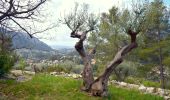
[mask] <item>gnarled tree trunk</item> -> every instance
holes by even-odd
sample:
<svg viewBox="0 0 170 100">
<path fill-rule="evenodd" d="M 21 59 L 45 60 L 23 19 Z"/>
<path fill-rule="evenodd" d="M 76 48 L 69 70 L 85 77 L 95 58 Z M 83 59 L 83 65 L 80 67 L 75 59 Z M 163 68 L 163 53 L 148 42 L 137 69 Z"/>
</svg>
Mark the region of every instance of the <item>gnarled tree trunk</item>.
<svg viewBox="0 0 170 100">
<path fill-rule="evenodd" d="M 125 46 L 117 52 L 117 53 L 114 58 L 107 67 L 102 75 L 97 78 L 93 83 L 90 88 L 92 95 L 97 96 L 107 96 L 107 90 L 108 92 L 107 86 L 108 88 L 108 83 L 109 77 L 117 66 L 121 63 L 122 63 L 124 56 L 128 53 L 133 49 L 137 47 L 136 38 L 136 37 L 139 32 L 134 32 L 130 30 L 128 31 L 128 35 L 130 35 L 131 39 L 131 43 L 129 45 Z"/>
<path fill-rule="evenodd" d="M 84 49 L 83 45 L 83 41 L 80 40 L 80 41 L 76 43 L 75 47 L 82 59 L 84 64 L 84 68 L 82 73 L 83 81 L 83 85 L 82 90 L 87 91 L 89 91 L 90 87 L 94 80 L 93 75 L 93 70 L 91 64 L 91 60 L 90 55 L 87 55 Z"/>
</svg>

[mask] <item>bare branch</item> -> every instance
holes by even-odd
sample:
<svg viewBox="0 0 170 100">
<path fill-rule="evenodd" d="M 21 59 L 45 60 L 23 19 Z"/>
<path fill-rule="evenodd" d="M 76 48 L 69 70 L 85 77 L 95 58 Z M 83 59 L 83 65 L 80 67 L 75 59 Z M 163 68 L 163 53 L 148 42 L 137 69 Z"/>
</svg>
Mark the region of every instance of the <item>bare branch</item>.
<svg viewBox="0 0 170 100">
<path fill-rule="evenodd" d="M 40 31 L 37 31 L 31 34 L 32 35 L 39 33 L 42 33 L 49 30 L 54 28 L 58 26 L 56 25 L 54 25 L 52 26 Z"/>
<path fill-rule="evenodd" d="M 12 18 L 9 18 L 15 23 L 23 30 L 32 38 L 33 36 L 23 27 L 21 26 L 23 25 L 21 25 L 16 21 Z"/>
<path fill-rule="evenodd" d="M 17 25 L 31 37 L 32 37 L 31 33 L 25 28 L 17 21 L 15 20 L 18 19 L 34 19 L 33 15 L 34 16 L 36 16 L 36 13 L 40 14 L 39 13 L 37 9 L 48 0 L 37 0 L 36 2 L 27 0 L 25 4 L 24 2 L 26 1 L 14 0 L 1 0 L 0 3 L 1 3 L 0 6 L 0 24 L 4 24 L 2 23 L 5 22 L 9 20 L 11 20 Z M 32 33 L 34 34 L 38 33 L 43 32 L 52 28 L 51 26 L 50 28 L 48 28 L 38 32 L 37 32 Z"/>
</svg>

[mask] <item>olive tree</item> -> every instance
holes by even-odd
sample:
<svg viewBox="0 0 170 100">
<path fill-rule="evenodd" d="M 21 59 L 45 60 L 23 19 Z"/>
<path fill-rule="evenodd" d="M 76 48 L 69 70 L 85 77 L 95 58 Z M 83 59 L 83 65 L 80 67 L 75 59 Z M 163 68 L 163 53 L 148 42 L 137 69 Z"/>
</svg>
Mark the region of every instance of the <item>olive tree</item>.
<svg viewBox="0 0 170 100">
<path fill-rule="evenodd" d="M 92 67 L 91 64 L 91 59 L 92 55 L 96 52 L 95 47 L 89 52 L 86 52 L 84 46 L 84 41 L 86 40 L 87 36 L 88 33 L 92 33 L 95 30 L 101 31 L 97 28 L 99 21 L 95 18 L 93 14 L 89 14 L 88 11 L 88 6 L 85 4 L 81 5 L 82 7 L 83 8 L 79 8 L 78 4 L 76 4 L 75 9 L 70 13 L 66 16 L 65 16 L 63 20 L 64 22 L 72 31 L 70 36 L 73 38 L 77 38 L 80 40 L 75 44 L 75 48 L 81 57 L 83 61 L 84 65 L 84 69 L 82 74 L 83 78 L 83 90 L 91 93 L 92 95 L 97 96 L 106 96 L 108 91 L 108 81 L 111 74 L 115 69 L 118 65 L 122 63 L 125 56 L 134 49 L 138 46 L 137 43 L 137 36 L 142 30 L 142 23 L 143 23 L 145 19 L 143 14 L 145 10 L 143 7 L 138 7 L 132 11 L 125 10 L 125 11 L 119 13 L 118 19 L 117 20 L 115 24 L 122 28 L 118 31 L 127 36 L 130 37 L 130 43 L 123 46 L 119 48 L 115 56 L 106 67 L 104 71 L 98 78 L 94 80 Z M 106 17 L 106 21 L 110 21 L 108 20 L 107 19 L 107 15 Z"/>
</svg>

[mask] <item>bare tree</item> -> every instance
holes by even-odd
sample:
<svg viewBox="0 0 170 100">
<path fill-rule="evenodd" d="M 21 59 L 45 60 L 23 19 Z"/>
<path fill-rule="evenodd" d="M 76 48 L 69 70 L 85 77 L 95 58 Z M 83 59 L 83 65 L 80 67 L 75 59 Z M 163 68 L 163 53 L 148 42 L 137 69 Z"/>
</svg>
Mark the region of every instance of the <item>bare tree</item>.
<svg viewBox="0 0 170 100">
<path fill-rule="evenodd" d="M 107 94 L 108 89 L 107 91 L 109 77 L 116 67 L 123 62 L 124 56 L 125 56 L 131 51 L 137 47 L 137 43 L 136 40 L 137 36 L 141 31 L 142 23 L 144 22 L 144 18 L 143 15 L 144 9 L 136 9 L 133 13 L 133 17 L 125 22 L 120 24 L 121 27 L 122 25 L 122 31 L 124 31 L 129 36 L 130 36 L 131 41 L 130 44 L 128 44 L 120 48 L 116 54 L 114 58 L 110 63 L 105 70 L 102 75 L 100 75 L 95 81 L 93 77 L 93 72 L 91 64 L 91 55 L 95 53 L 95 48 L 90 52 L 89 53 L 85 52 L 84 46 L 83 43 L 88 35 L 86 34 L 94 30 L 97 25 L 97 21 L 94 17 L 90 16 L 89 15 L 87 9 L 87 5 L 83 5 L 82 9 L 78 10 L 78 5 L 76 4 L 75 8 L 72 13 L 71 13 L 64 18 L 64 24 L 65 24 L 72 30 L 71 35 L 72 38 L 77 38 L 80 40 L 76 43 L 75 47 L 82 59 L 84 63 L 84 69 L 82 75 L 83 77 L 84 87 L 83 91 L 84 90 L 91 93 L 92 95 L 97 96 L 106 96 Z"/>
<path fill-rule="evenodd" d="M 12 28 L 6 24 L 7 22 L 11 21 L 21 28 L 24 31 L 29 34 L 30 37 L 32 37 L 32 35 L 23 25 L 18 22 L 19 19 L 26 20 L 31 20 L 29 19 L 35 20 L 39 13 L 39 10 L 38 10 L 42 4 L 43 4 L 48 0 L 0 0 L 0 24 L 4 27 L 8 28 L 9 29 L 14 29 Z"/>
</svg>

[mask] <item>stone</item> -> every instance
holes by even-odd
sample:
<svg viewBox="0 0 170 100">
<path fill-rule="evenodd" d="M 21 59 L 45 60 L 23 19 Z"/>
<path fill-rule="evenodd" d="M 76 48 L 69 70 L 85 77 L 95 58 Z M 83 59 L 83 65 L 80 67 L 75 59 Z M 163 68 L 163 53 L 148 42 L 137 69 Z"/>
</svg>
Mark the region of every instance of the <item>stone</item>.
<svg viewBox="0 0 170 100">
<path fill-rule="evenodd" d="M 94 81 L 95 80 L 99 77 L 94 77 Z"/>
<path fill-rule="evenodd" d="M 61 73 L 60 71 L 60 74 L 64 74 L 66 73 L 62 71 Z"/>
<path fill-rule="evenodd" d="M 56 72 L 50 72 L 50 75 L 56 75 L 58 73 Z"/>
<path fill-rule="evenodd" d="M 119 85 L 123 87 L 127 87 L 127 83 L 123 82 L 119 82 L 121 83 Z"/>
<path fill-rule="evenodd" d="M 72 74 L 72 77 L 76 79 L 77 78 L 78 78 L 76 74 Z"/>
<path fill-rule="evenodd" d="M 119 82 L 115 81 L 117 80 L 112 80 L 111 83 L 117 85 L 119 85 Z"/>
<path fill-rule="evenodd" d="M 147 93 L 155 93 L 156 91 L 157 90 L 153 87 L 147 87 L 146 90 Z"/>
<path fill-rule="evenodd" d="M 163 89 L 159 88 L 157 88 L 157 93 L 161 96 L 163 96 L 165 93 Z"/>
<path fill-rule="evenodd" d="M 11 70 L 11 72 L 10 70 L 11 74 L 15 76 L 16 77 L 24 75 L 23 74 L 21 70 Z"/>
<path fill-rule="evenodd" d="M 147 88 L 145 86 L 141 85 L 140 86 L 138 89 L 143 92 L 147 92 L 146 91 Z"/>
<path fill-rule="evenodd" d="M 16 79 L 17 82 L 25 82 L 26 78 L 23 76 L 18 76 Z"/>
<path fill-rule="evenodd" d="M 79 78 L 82 78 L 82 75 L 79 74 Z"/>
<path fill-rule="evenodd" d="M 164 96 L 164 99 L 166 100 L 170 100 L 170 97 L 168 96 Z"/>
<path fill-rule="evenodd" d="M 72 75 L 70 74 L 68 74 L 68 77 L 72 77 Z"/>
<path fill-rule="evenodd" d="M 56 77 L 60 75 L 55 75 Z"/>
<path fill-rule="evenodd" d="M 165 90 L 165 94 L 163 95 L 168 96 L 170 97 L 170 90 Z"/>
<path fill-rule="evenodd" d="M 128 88 L 134 89 L 132 88 L 137 89 L 139 88 L 139 85 L 133 84 L 128 84 Z"/>
<path fill-rule="evenodd" d="M 62 76 L 67 77 L 68 77 L 68 75 L 70 74 L 66 73 Z"/>
<path fill-rule="evenodd" d="M 35 72 L 29 71 L 24 71 L 25 74 L 31 75 L 35 75 Z"/>
<path fill-rule="evenodd" d="M 12 74 L 7 74 L 7 77 L 10 79 L 16 79 L 16 77 Z M 1 99 L 0 98 L 0 100 L 1 100 Z"/>
</svg>

